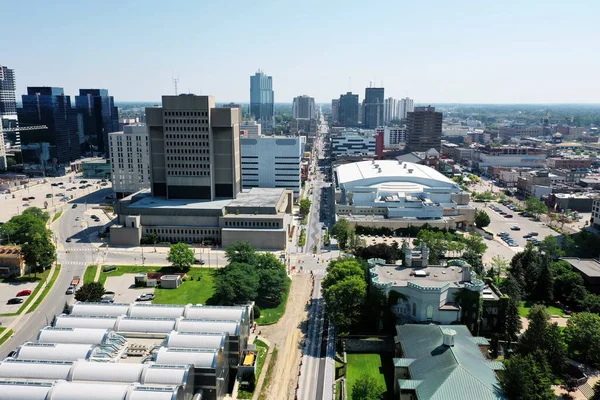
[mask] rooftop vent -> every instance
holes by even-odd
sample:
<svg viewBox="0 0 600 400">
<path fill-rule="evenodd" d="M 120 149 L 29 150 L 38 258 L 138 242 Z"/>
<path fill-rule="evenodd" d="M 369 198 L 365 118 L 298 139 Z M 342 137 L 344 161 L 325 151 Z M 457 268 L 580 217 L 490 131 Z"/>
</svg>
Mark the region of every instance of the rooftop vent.
<svg viewBox="0 0 600 400">
<path fill-rule="evenodd" d="M 403 165 L 404 169 L 408 168 L 407 167 L 407 165 L 405 162 Z"/>
<path fill-rule="evenodd" d="M 454 346 L 454 339 L 457 333 L 455 330 L 449 329 L 444 329 L 442 330 L 443 336 L 443 343 L 445 346 L 452 347 Z"/>
<path fill-rule="evenodd" d="M 378 173 L 381 173 L 382 171 L 382 169 L 380 168 L 378 168 Z"/>
<path fill-rule="evenodd" d="M 413 170 L 414 169 L 408 169 L 408 173 L 411 174 L 412 174 Z"/>
</svg>

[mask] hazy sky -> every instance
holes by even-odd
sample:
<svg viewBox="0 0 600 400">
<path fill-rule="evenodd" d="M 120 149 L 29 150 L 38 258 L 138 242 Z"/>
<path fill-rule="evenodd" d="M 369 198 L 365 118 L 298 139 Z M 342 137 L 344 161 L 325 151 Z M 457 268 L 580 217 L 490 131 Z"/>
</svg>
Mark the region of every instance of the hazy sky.
<svg viewBox="0 0 600 400">
<path fill-rule="evenodd" d="M 0 63 L 16 70 L 18 98 L 29 85 L 63 86 L 67 94 L 76 95 L 79 88 L 106 88 L 119 101 L 134 100 L 157 101 L 161 95 L 174 93 L 172 77 L 178 75 L 180 92 L 215 95 L 217 101 L 249 102 L 249 76 L 260 69 L 273 77 L 276 102 L 290 102 L 295 95 L 305 94 L 315 97 L 318 102 L 327 102 L 350 89 L 362 98 L 370 80 L 384 85 L 386 97 L 411 97 L 420 103 L 460 102 L 465 103 L 600 103 L 600 23 L 600 0 L 584 0 L 413 1 L 403 0 L 259 0 L 249 1 L 227 0 L 146 0 L 142 1 L 42 0 L 14 1 L 10 5 L 2 7 L 2 28 L 4 35 L 0 48 Z"/>
</svg>

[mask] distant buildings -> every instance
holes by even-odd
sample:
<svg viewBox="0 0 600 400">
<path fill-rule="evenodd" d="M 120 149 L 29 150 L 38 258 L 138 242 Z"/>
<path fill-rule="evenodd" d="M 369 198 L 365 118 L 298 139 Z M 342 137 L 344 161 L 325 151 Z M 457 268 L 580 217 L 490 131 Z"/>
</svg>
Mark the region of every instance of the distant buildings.
<svg viewBox="0 0 600 400">
<path fill-rule="evenodd" d="M 383 142 L 384 148 L 397 148 L 401 146 L 405 145 L 407 138 L 407 130 L 406 126 L 399 126 L 387 127 L 383 127 L 377 128 L 376 133 L 383 133 L 384 142 Z"/>
<path fill-rule="evenodd" d="M 398 100 L 395 99 L 391 97 L 384 100 L 384 113 L 383 124 L 386 124 L 390 122 L 390 121 L 398 118 L 398 111 L 399 109 L 398 104 Z"/>
<path fill-rule="evenodd" d="M 13 278 L 22 276 L 30 271 L 29 270 L 24 261 L 24 257 L 20 246 L 0 246 L 0 278 Z"/>
<path fill-rule="evenodd" d="M 547 165 L 549 168 L 564 169 L 586 169 L 591 168 L 592 164 L 592 160 L 586 156 L 582 156 L 578 157 L 564 157 L 560 158 L 556 157 L 552 157 L 547 159 Z"/>
<path fill-rule="evenodd" d="M 83 127 L 84 138 L 82 152 L 98 153 L 102 155 L 109 155 L 108 133 L 119 131 L 119 119 L 118 110 L 114 103 L 114 98 L 108 94 L 108 90 L 104 89 L 79 89 L 79 96 L 75 96 L 75 108 Z"/>
<path fill-rule="evenodd" d="M 113 190 L 116 194 L 116 198 L 120 199 L 141 190 L 150 188 L 150 174 L 149 141 L 147 129 L 146 125 L 130 125 L 124 126 L 123 131 L 109 133 L 110 162 L 112 169 L 112 178 Z"/>
<path fill-rule="evenodd" d="M 409 112 L 413 112 L 414 110 L 414 100 L 407 97 L 398 101 L 398 116 L 396 116 L 400 119 L 406 119 L 407 117 Z"/>
<path fill-rule="evenodd" d="M 305 95 L 294 97 L 293 101 L 292 112 L 292 117 L 296 119 L 316 119 L 316 111 L 315 102 L 314 98 Z"/>
<path fill-rule="evenodd" d="M 16 92 L 16 82 L 14 70 L 0 64 L 0 128 L 11 128 L 16 127 L 17 123 Z M 4 142 L 12 144 L 20 144 L 20 136 L 17 131 L 13 133 L 4 133 Z"/>
<path fill-rule="evenodd" d="M 410 151 L 426 151 L 431 148 L 440 149 L 441 145 L 442 121 L 442 112 L 435 112 L 435 107 L 427 106 L 429 107 L 416 107 L 413 112 L 407 112 L 407 128 L 408 132 L 407 147 Z"/>
<path fill-rule="evenodd" d="M 262 133 L 261 124 L 256 121 L 243 121 L 240 125 L 240 131 L 245 131 L 247 132 L 247 136 L 261 136 Z"/>
<path fill-rule="evenodd" d="M 76 113 L 71 106 L 70 97 L 64 94 L 63 88 L 57 87 L 27 87 L 27 94 L 22 96 L 23 108 L 18 109 L 19 123 L 25 126 L 46 125 L 48 129 L 42 130 L 25 131 L 21 132 L 21 139 L 25 169 L 32 173 L 51 174 L 59 173 L 58 166 L 66 164 L 79 158 L 81 153 Z"/>
<path fill-rule="evenodd" d="M 344 131 L 342 132 L 331 134 L 331 153 L 333 157 L 360 155 L 376 155 L 376 140 L 372 133 L 355 131 Z"/>
<path fill-rule="evenodd" d="M 345 94 L 340 95 L 339 103 L 338 120 L 338 124 L 347 127 L 357 127 L 359 119 L 359 104 L 358 95 L 348 92 Z"/>
<path fill-rule="evenodd" d="M 365 98 L 363 104 L 364 109 L 363 120 L 363 127 L 370 129 L 374 129 L 383 124 L 384 122 L 384 88 L 378 88 L 370 87 L 365 89 Z"/>
<path fill-rule="evenodd" d="M 262 71 L 258 71 L 254 75 L 250 77 L 250 112 L 256 120 L 269 127 L 273 125 L 274 111 L 274 94 L 272 77 L 265 75 Z"/>
<path fill-rule="evenodd" d="M 265 136 L 253 138 L 254 137 L 240 138 L 241 155 L 242 189 L 261 188 L 285 188 L 294 192 L 294 197 L 299 197 L 301 186 L 301 164 L 304 153 L 305 137 L 280 137 Z"/>
<path fill-rule="evenodd" d="M 244 115 L 243 111 L 243 107 L 241 104 L 230 102 L 231 103 L 221 105 L 224 108 L 237 108 L 239 111 L 239 121 L 240 125 L 242 124 L 243 120 L 243 115 Z"/>
<path fill-rule="evenodd" d="M 339 121 L 339 111 L 340 99 L 332 99 L 332 123 L 335 124 Z"/>
<path fill-rule="evenodd" d="M 545 168 L 547 154 L 545 149 L 523 146 L 509 146 L 511 145 L 497 146 L 488 145 L 478 149 L 475 158 L 474 167 L 482 171 L 491 166 L 500 167 L 520 167 L 541 168 Z"/>
</svg>

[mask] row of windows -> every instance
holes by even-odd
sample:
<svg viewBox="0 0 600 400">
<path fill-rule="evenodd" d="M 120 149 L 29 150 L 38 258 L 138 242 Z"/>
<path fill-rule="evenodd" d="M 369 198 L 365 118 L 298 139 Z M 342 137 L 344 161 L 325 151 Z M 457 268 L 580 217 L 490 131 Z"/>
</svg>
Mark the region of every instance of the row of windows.
<svg viewBox="0 0 600 400">
<path fill-rule="evenodd" d="M 274 222 L 254 221 L 225 221 L 225 226 L 232 227 L 258 227 L 279 228 L 280 226 L 280 222 Z"/>
<path fill-rule="evenodd" d="M 195 148 L 177 149 L 167 148 L 165 153 L 172 154 L 176 154 L 174 153 L 181 154 L 208 154 L 210 150 L 206 149 Z"/>
<path fill-rule="evenodd" d="M 165 122 L 171 124 L 208 124 L 208 119 L 166 119 Z"/>
<path fill-rule="evenodd" d="M 209 112 L 205 111 L 165 111 L 164 114 L 166 116 L 190 116 L 207 117 Z"/>
<path fill-rule="evenodd" d="M 208 139 L 208 134 L 199 135 L 179 134 L 167 134 L 165 139 L 196 139 L 200 138 L 201 139 Z"/>
<path fill-rule="evenodd" d="M 206 141 L 195 141 L 191 142 L 181 141 L 168 141 L 167 140 L 166 145 L 170 147 L 186 147 L 203 146 L 208 147 L 210 142 Z"/>
<path fill-rule="evenodd" d="M 209 171 L 199 171 L 195 170 L 191 171 L 177 171 L 167 170 L 167 175 L 172 176 L 208 176 L 210 175 Z"/>
<path fill-rule="evenodd" d="M 186 156 L 177 157 L 175 156 L 167 156 L 167 161 L 209 161 L 209 157 L 204 157 Z"/>
<path fill-rule="evenodd" d="M 209 168 L 209 164 L 167 164 L 167 167 L 170 168 L 177 168 L 181 169 L 188 168 L 186 169 L 197 168 L 203 168 L 207 169 Z"/>
<path fill-rule="evenodd" d="M 171 132 L 208 132 L 208 127 L 180 127 L 166 126 L 164 131 Z"/>
</svg>

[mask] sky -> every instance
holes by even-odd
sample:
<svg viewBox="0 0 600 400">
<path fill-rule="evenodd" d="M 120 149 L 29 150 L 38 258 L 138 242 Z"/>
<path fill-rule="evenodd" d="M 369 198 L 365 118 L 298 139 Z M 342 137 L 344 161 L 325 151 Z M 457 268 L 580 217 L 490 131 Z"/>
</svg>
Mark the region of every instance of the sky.
<svg viewBox="0 0 600 400">
<path fill-rule="evenodd" d="M 294 96 L 305 94 L 314 97 L 317 102 L 328 102 L 348 91 L 358 93 L 362 101 L 365 87 L 383 85 L 386 97 L 411 97 L 418 103 L 600 103 L 600 23 L 600 2 L 596 0 L 504 0 L 500 1 L 314 0 L 293 1 L 289 0 L 191 0 L 17 1 L 10 1 L 10 7 L 2 7 L 2 29 L 5 35 L 0 47 L 0 64 L 15 69 L 18 97 L 25 93 L 27 86 L 58 86 L 74 97 L 80 88 L 107 88 L 116 101 L 159 101 L 162 94 L 174 94 L 173 77 L 179 78 L 179 92 L 214 95 L 217 102 L 249 102 L 249 77 L 259 69 L 272 76 L 276 102 L 291 102 Z"/>
</svg>

